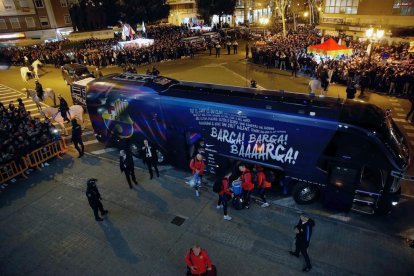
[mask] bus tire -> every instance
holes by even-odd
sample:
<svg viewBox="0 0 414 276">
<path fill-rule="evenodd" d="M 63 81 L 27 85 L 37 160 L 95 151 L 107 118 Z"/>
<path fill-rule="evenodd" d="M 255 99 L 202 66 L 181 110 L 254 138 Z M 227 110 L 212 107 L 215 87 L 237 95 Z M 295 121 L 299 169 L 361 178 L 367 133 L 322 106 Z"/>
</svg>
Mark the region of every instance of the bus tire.
<svg viewBox="0 0 414 276">
<path fill-rule="evenodd" d="M 319 192 L 318 188 L 311 184 L 306 183 L 302 182 L 298 182 L 293 186 L 292 191 L 292 196 L 297 204 L 310 204 L 314 202 L 318 197 L 319 196 Z"/>
</svg>

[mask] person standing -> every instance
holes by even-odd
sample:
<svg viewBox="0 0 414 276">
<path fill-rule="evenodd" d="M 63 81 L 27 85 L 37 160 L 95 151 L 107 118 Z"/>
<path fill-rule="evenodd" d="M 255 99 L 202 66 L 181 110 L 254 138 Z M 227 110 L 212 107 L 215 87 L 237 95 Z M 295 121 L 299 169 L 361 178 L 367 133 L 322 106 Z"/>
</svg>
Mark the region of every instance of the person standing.
<svg viewBox="0 0 414 276">
<path fill-rule="evenodd" d="M 221 188 L 218 194 L 219 195 L 218 200 L 217 209 L 223 208 L 224 217 L 222 218 L 225 220 L 230 220 L 233 218 L 229 216 L 228 217 L 227 210 L 228 203 L 229 198 L 233 198 L 234 196 L 230 189 L 229 190 L 230 177 L 232 173 L 233 172 L 229 171 L 225 175 L 221 180 Z"/>
<path fill-rule="evenodd" d="M 229 41 L 228 40 L 226 44 L 228 56 L 229 55 L 231 54 L 231 47 L 232 43 Z"/>
<path fill-rule="evenodd" d="M 134 164 L 133 159 L 131 154 L 127 154 L 124 150 L 121 150 L 120 153 L 120 167 L 121 173 L 125 172 L 125 174 L 128 184 L 131 190 L 133 188 L 131 182 L 131 177 L 136 186 L 137 185 L 138 185 L 134 172 Z"/>
<path fill-rule="evenodd" d="M 92 209 L 94 213 L 95 219 L 97 221 L 103 221 L 103 219 L 99 216 L 98 211 L 100 211 L 102 216 L 107 214 L 109 211 L 104 209 L 102 204 L 101 201 L 102 199 L 98 189 L 96 185 L 97 179 L 93 178 L 92 178 L 87 181 L 87 187 L 86 194 L 89 204 Z"/>
<path fill-rule="evenodd" d="M 198 174 L 199 179 L 198 183 L 195 183 L 194 187 L 196 191 L 196 196 L 198 197 L 200 196 L 199 191 L 199 183 L 201 184 L 202 182 L 203 170 L 204 172 L 205 164 L 203 158 L 203 157 L 201 154 L 197 154 L 195 158 L 192 159 L 190 163 L 190 167 L 192 171 L 192 175 L 197 174 Z"/>
<path fill-rule="evenodd" d="M 43 88 L 41 84 L 38 80 L 35 80 L 35 88 L 38 98 L 42 101 L 44 101 L 44 92 Z"/>
<path fill-rule="evenodd" d="M 249 43 L 247 42 L 245 47 L 246 59 L 250 58 L 249 57 L 249 51 L 250 47 L 249 49 Z"/>
<path fill-rule="evenodd" d="M 60 102 L 59 107 L 60 113 L 61 111 L 61 116 L 63 117 L 64 121 L 68 123 L 70 122 L 68 117 L 67 116 L 68 110 L 69 112 L 69 107 L 65 99 L 59 93 L 58 97 Z"/>
<path fill-rule="evenodd" d="M 79 154 L 78 158 L 81 158 L 84 154 L 84 145 L 82 139 L 82 127 L 78 124 L 76 119 L 72 119 L 71 121 L 72 125 L 72 136 L 71 141 L 73 142 L 74 146 L 78 152 Z M 79 146 L 80 144 L 81 148 L 80 150 Z"/>
<path fill-rule="evenodd" d="M 368 80 L 367 73 L 364 71 L 361 76 L 360 81 L 360 95 L 358 96 L 363 97 L 364 97 L 364 92 L 365 90 L 368 85 Z"/>
<path fill-rule="evenodd" d="M 233 54 L 237 54 L 238 52 L 238 44 L 237 40 L 234 40 L 232 44 L 233 46 Z"/>
<path fill-rule="evenodd" d="M 157 165 L 158 160 L 157 155 L 156 148 L 151 145 L 149 145 L 148 140 L 145 139 L 144 141 L 144 145 L 142 148 L 142 154 L 144 162 L 147 165 L 150 176 L 150 179 L 153 179 L 153 172 L 152 167 L 154 167 L 157 177 L 159 177 L 159 173 Z"/>
<path fill-rule="evenodd" d="M 310 96 L 315 96 L 317 92 L 317 91 L 321 89 L 321 82 L 316 78 L 314 78 L 310 80 L 308 85 L 310 90 Z M 326 96 L 323 93 L 322 91 L 320 95 L 322 97 Z"/>
<path fill-rule="evenodd" d="M 211 271 L 212 269 L 212 263 L 208 254 L 206 250 L 201 248 L 200 245 L 196 244 L 191 248 L 190 248 L 185 257 L 185 261 L 187 266 L 187 276 L 207 276 L 207 271 Z"/>
<path fill-rule="evenodd" d="M 215 46 L 216 54 L 216 58 L 219 58 L 220 57 L 220 53 L 221 47 L 220 43 L 217 43 Z"/>
<path fill-rule="evenodd" d="M 355 82 L 353 81 L 349 83 L 347 88 L 346 91 L 347 99 L 354 99 L 355 97 L 356 91 L 357 93 L 355 86 Z"/>
<path fill-rule="evenodd" d="M 271 187 L 271 182 L 267 181 L 266 176 L 264 172 L 264 168 L 258 165 L 256 166 L 257 176 L 257 181 L 259 192 L 259 194 L 263 202 L 264 203 L 260 206 L 264 208 L 269 206 L 269 202 L 268 204 L 265 197 L 266 189 L 267 189 Z"/>
<path fill-rule="evenodd" d="M 242 174 L 241 173 L 240 179 L 242 182 L 242 192 L 244 204 L 245 209 L 249 209 L 251 194 L 252 190 L 254 189 L 254 185 L 252 182 L 252 178 L 250 170 L 244 165 L 243 164 L 239 166 L 239 170 Z"/>
<path fill-rule="evenodd" d="M 315 226 L 315 222 L 311 219 L 306 214 L 302 214 L 298 223 L 294 228 L 296 236 L 295 246 L 296 248 L 295 252 L 291 251 L 290 250 L 290 254 L 299 257 L 301 252 L 304 257 L 306 264 L 302 271 L 306 272 L 310 271 L 312 267 L 309 256 L 308 257 L 307 249 L 309 246 L 313 228 Z"/>
</svg>

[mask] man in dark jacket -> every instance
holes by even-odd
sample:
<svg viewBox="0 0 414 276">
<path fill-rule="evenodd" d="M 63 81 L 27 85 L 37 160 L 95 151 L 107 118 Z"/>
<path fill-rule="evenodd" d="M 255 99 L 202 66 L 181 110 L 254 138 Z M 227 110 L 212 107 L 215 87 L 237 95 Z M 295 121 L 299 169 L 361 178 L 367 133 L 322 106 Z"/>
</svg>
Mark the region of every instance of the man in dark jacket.
<svg viewBox="0 0 414 276">
<path fill-rule="evenodd" d="M 105 210 L 101 202 L 101 196 L 96 185 L 97 179 L 92 178 L 87 181 L 87 187 L 86 194 L 89 204 L 92 209 L 93 210 L 96 221 L 103 221 L 103 220 L 100 216 L 99 218 L 98 210 L 100 211 L 102 216 L 107 214 L 109 210 Z"/>
<path fill-rule="evenodd" d="M 120 153 L 120 167 L 121 173 L 125 172 L 125 174 L 128 184 L 131 190 L 133 188 L 131 182 L 131 177 L 132 175 L 132 179 L 135 184 L 138 185 L 134 172 L 134 164 L 133 159 L 131 154 L 127 154 L 124 150 L 121 150 Z"/>
<path fill-rule="evenodd" d="M 355 81 L 354 83 L 353 81 L 349 83 L 347 88 L 346 91 L 347 99 L 354 99 L 355 97 L 356 91 L 357 93 L 355 86 Z"/>
<path fill-rule="evenodd" d="M 68 110 L 69 112 L 69 107 L 65 99 L 59 94 L 58 97 L 60 102 L 59 109 L 63 118 L 65 122 L 69 123 L 70 121 L 68 117 L 67 116 Z"/>
<path fill-rule="evenodd" d="M 40 101 L 43 101 L 44 99 L 44 92 L 43 88 L 41 84 L 38 80 L 35 80 L 35 89 L 38 97 Z"/>
<path fill-rule="evenodd" d="M 315 224 L 313 220 L 309 218 L 306 214 L 302 214 L 298 223 L 295 227 L 296 239 L 296 240 L 295 244 L 296 248 L 295 252 L 290 251 L 290 254 L 298 257 L 301 252 L 305 259 L 306 265 L 303 269 L 304 273 L 310 271 L 312 267 L 310 261 L 307 251 L 307 249 L 309 246 L 313 228 Z"/>
<path fill-rule="evenodd" d="M 72 119 L 71 121 L 72 125 L 72 137 L 71 139 L 74 145 L 74 146 L 79 153 L 79 158 L 81 158 L 84 154 L 84 145 L 82 139 L 82 127 L 78 124 L 76 119 Z M 81 148 L 80 150 L 79 146 L 80 144 Z"/>
<path fill-rule="evenodd" d="M 156 148 L 148 143 L 148 140 L 145 139 L 144 141 L 144 145 L 142 148 L 142 154 L 144 162 L 148 167 L 148 170 L 150 175 L 150 179 L 154 178 L 153 177 L 153 172 L 152 167 L 154 167 L 157 177 L 159 177 L 159 173 L 158 169 L 157 164 L 158 161 Z"/>
</svg>

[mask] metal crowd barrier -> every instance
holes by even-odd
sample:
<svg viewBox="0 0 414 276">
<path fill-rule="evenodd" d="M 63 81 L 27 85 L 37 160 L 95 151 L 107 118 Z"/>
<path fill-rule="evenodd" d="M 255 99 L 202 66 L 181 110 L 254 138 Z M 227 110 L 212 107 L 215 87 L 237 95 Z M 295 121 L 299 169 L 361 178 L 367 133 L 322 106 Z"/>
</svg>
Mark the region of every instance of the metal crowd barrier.
<svg viewBox="0 0 414 276">
<path fill-rule="evenodd" d="M 26 159 L 29 167 L 33 167 L 39 170 L 41 170 L 40 165 L 50 159 L 54 157 L 56 157 L 60 159 L 63 159 L 60 155 L 65 153 L 67 151 L 65 142 L 61 139 L 59 140 L 58 140 L 43 146 L 33 151 L 26 156 Z"/>
<path fill-rule="evenodd" d="M 25 158 L 20 158 L 20 162 L 16 163 L 16 161 L 13 161 L 6 164 L 0 167 L 0 182 L 1 184 L 9 180 L 14 178 L 19 175 L 22 175 L 24 178 L 28 178 L 27 177 L 24 173 L 28 168 L 28 166 Z"/>
</svg>

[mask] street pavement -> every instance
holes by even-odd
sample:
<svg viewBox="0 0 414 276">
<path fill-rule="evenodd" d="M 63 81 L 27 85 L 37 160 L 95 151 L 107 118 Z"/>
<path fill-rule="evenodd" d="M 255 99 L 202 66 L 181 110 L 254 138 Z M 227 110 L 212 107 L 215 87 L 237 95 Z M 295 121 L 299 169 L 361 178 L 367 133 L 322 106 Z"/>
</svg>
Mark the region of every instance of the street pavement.
<svg viewBox="0 0 414 276">
<path fill-rule="evenodd" d="M 0 206 L 0 275 L 185 275 L 184 254 L 195 243 L 200 243 L 203 248 L 207 249 L 220 275 L 299 275 L 304 264 L 303 259 L 290 256 L 287 251 L 292 248 L 293 226 L 298 222 L 298 212 L 272 204 L 270 208 L 263 208 L 254 203 L 251 209 L 239 211 L 229 208 L 229 213 L 234 219 L 229 222 L 223 220 L 222 210 L 216 210 L 217 195 L 207 189 L 202 189 L 200 198 L 195 197 L 194 190 L 188 187 L 184 182 L 188 172 L 177 171 L 167 166 L 161 168 L 161 177 L 150 180 L 147 171 L 136 169 L 139 185 L 130 190 L 115 161 L 102 159 L 89 154 L 82 159 L 73 158 L 73 151 L 62 160 L 52 160 L 51 166 L 31 174 L 29 180 L 23 180 L 9 189 L 7 195 L 1 195 Z M 310 275 L 411 275 L 414 268 L 414 251 L 402 240 L 386 234 L 357 227 L 322 216 L 312 215 L 316 223 L 309 251 L 313 266 Z M 85 195 L 86 181 L 89 177 L 97 177 L 104 207 L 110 211 L 103 222 L 96 222 Z M 181 226 L 170 223 L 177 215 L 185 220 Z"/>
<path fill-rule="evenodd" d="M 189 173 L 163 166 L 161 179 L 149 181 L 141 162 L 137 160 L 136 165 L 143 183 L 131 193 L 117 168 L 118 150 L 98 143 L 88 121 L 83 137 L 88 158 L 77 159 L 72 145 L 70 153 L 63 161 L 55 160 L 50 167 L 31 174 L 29 180 L 19 180 L 0 194 L 0 252 L 0 274 L 94 274 L 183 275 L 183 255 L 193 242 L 199 242 L 209 251 L 218 267 L 221 275 L 272 275 L 281 274 L 294 275 L 300 272 L 303 260 L 298 261 L 286 254 L 292 243 L 292 227 L 297 221 L 297 213 L 302 210 L 309 212 L 316 220 L 315 236 L 310 249 L 311 258 L 315 260 L 313 274 L 329 275 L 338 274 L 384 275 L 389 273 L 408 275 L 414 261 L 412 252 L 405 242 L 405 238 L 414 239 L 414 222 L 412 212 L 414 205 L 414 189 L 411 182 L 404 182 L 402 202 L 393 213 L 384 217 L 370 217 L 352 213 L 344 214 L 322 209 L 318 203 L 306 206 L 299 206 L 289 197 L 281 197 L 277 190 L 269 195 L 272 208 L 264 210 L 257 205 L 251 210 L 238 212 L 231 209 L 232 222 L 223 222 L 221 213 L 215 209 L 215 195 L 209 191 L 213 178 L 206 186 L 200 199 L 195 199 L 192 191 L 184 185 L 184 179 Z M 289 72 L 266 68 L 246 62 L 243 51 L 238 55 L 223 55 L 219 58 L 202 54 L 194 58 L 156 64 L 162 75 L 182 80 L 218 83 L 230 85 L 248 86 L 252 78 L 263 88 L 307 93 L 307 78 L 292 78 Z M 409 104 L 407 100 L 367 92 L 367 97 L 361 99 L 393 110 L 393 117 L 412 145 L 414 144 L 414 126 L 404 120 Z M 84 195 L 85 182 L 88 177 L 97 177 L 101 180 L 99 186 L 105 199 L 104 206 L 112 210 L 108 219 L 99 226 L 94 220 Z M 0 100 L 4 103 L 25 96 L 21 91 L 23 87 L 34 88 L 33 80 L 23 85 L 17 67 L 0 73 Z M 60 75 L 60 70 L 47 66 L 47 72 L 40 80 L 44 88 L 50 87 L 62 95 L 71 103 L 69 87 L 65 85 Z M 345 97 L 345 87 L 332 84 L 327 95 L 337 97 Z M 187 219 L 181 227 L 169 223 L 174 216 L 181 216 Z M 103 69 L 104 74 L 121 72 L 116 66 Z M 37 116 L 36 108 L 31 101 L 24 99 L 25 104 Z M 29 263 L 21 261 L 30 256 L 33 260 Z M 138 69 L 142 74 L 149 66 L 144 66 Z"/>
</svg>

